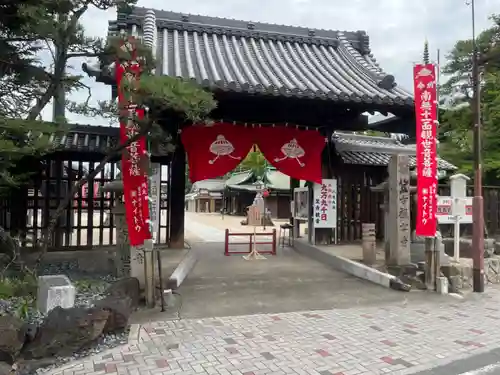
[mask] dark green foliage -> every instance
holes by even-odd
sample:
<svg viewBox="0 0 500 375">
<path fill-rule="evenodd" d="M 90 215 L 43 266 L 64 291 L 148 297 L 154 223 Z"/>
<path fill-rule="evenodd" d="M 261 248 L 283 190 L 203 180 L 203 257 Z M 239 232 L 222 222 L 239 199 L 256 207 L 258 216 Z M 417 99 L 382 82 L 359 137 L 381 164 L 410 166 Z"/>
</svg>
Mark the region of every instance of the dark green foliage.
<svg viewBox="0 0 500 375">
<path fill-rule="evenodd" d="M 471 79 L 473 48 L 472 40 L 461 40 L 456 43 L 454 48 L 447 56 L 447 60 L 442 70 L 445 75 L 446 81 L 441 87 L 442 108 L 440 112 L 439 151 L 441 156 L 458 166 L 461 172 L 473 177 L 472 173 L 473 169 L 472 143 L 473 135 L 473 120 L 471 108 L 472 94 Z M 500 184 L 500 37 L 500 17 L 494 14 L 491 18 L 493 22 L 492 27 L 480 33 L 477 38 L 478 55 L 482 71 L 481 108 L 483 127 L 482 147 L 484 178 L 484 184 Z"/>
<path fill-rule="evenodd" d="M 255 176 L 263 178 L 268 164 L 266 159 L 260 150 L 256 146 L 255 149 L 249 152 L 243 161 L 238 165 L 237 170 L 242 171 L 252 171 Z"/>
</svg>

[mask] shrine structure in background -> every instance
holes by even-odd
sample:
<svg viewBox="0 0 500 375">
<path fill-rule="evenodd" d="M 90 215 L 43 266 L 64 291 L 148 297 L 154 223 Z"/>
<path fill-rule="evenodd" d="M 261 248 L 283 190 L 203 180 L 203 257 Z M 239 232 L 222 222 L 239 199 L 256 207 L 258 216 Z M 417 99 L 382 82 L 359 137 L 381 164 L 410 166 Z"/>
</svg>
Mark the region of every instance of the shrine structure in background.
<svg viewBox="0 0 500 375">
<path fill-rule="evenodd" d="M 354 173 L 343 168 L 344 160 L 337 155 L 333 135 L 335 131 L 363 131 L 368 129 L 413 135 L 415 131 L 415 112 L 412 94 L 398 86 L 394 76 L 384 72 L 375 59 L 370 48 L 369 37 L 362 31 L 346 32 L 269 24 L 177 13 L 136 7 L 127 13 L 119 12 L 116 20 L 109 23 L 109 35 L 116 35 L 123 32 L 152 41 L 158 61 L 156 73 L 194 81 L 213 93 L 219 105 L 209 116 L 216 121 L 209 124 L 189 124 L 182 118 L 165 114 L 165 120 L 161 125 L 171 134 L 179 134 L 171 165 L 169 204 L 171 218 L 170 224 L 171 248 L 184 247 L 184 228 L 186 152 L 192 153 L 196 144 L 201 151 L 196 163 L 202 163 L 203 167 L 195 167 L 195 180 L 206 178 L 228 171 L 230 165 L 236 166 L 255 142 L 275 168 L 292 177 L 290 188 L 298 187 L 300 178 L 313 180 L 337 178 L 339 182 L 339 214 L 349 211 L 354 215 L 339 230 L 339 237 L 350 227 L 346 240 L 358 232 L 361 237 L 361 211 L 359 199 L 354 206 L 346 206 L 342 196 L 357 196 L 370 177 L 360 168 Z M 86 71 L 99 81 L 115 86 L 112 67 L 103 65 L 96 68 L 85 66 Z M 321 156 L 305 161 L 316 151 L 305 141 L 306 135 L 323 140 Z M 393 116 L 380 122 L 368 125 L 368 115 L 376 112 Z M 322 241 L 330 237 L 331 229 L 317 228 L 315 239 Z M 319 172 L 299 176 L 296 171 L 309 172 L 310 168 Z M 210 171 L 211 175 L 203 175 L 203 169 Z M 318 149 L 319 142 L 311 142 Z"/>
</svg>

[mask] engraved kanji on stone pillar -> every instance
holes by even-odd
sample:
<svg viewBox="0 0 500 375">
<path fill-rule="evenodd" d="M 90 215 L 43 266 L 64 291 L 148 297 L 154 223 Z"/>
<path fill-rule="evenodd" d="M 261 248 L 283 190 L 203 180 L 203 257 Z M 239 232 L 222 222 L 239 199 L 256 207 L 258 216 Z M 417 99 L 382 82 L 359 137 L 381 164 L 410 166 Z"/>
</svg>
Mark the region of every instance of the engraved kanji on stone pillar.
<svg viewBox="0 0 500 375">
<path fill-rule="evenodd" d="M 388 265 L 407 265 L 411 263 L 410 254 L 410 182 L 409 159 L 409 155 L 392 155 L 389 165 L 389 229 L 390 233 L 389 240 L 390 244 Z"/>
</svg>

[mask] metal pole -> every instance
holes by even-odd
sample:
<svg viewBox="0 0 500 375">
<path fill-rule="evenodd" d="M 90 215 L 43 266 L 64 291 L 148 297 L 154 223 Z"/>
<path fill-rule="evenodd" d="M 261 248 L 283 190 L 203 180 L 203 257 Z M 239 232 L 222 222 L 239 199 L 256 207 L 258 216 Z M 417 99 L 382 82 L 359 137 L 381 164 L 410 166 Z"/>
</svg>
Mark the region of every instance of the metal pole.
<svg viewBox="0 0 500 375">
<path fill-rule="evenodd" d="M 470 0 L 472 21 L 472 42 L 473 46 L 472 67 L 473 98 L 472 107 L 474 130 L 474 151 L 473 155 L 474 163 L 474 186 L 473 209 L 473 239 L 472 243 L 473 251 L 473 291 L 480 293 L 484 292 L 484 220 L 483 207 L 482 184 L 481 142 L 481 120 L 480 97 L 480 77 L 477 42 L 475 32 L 475 0 Z"/>
</svg>

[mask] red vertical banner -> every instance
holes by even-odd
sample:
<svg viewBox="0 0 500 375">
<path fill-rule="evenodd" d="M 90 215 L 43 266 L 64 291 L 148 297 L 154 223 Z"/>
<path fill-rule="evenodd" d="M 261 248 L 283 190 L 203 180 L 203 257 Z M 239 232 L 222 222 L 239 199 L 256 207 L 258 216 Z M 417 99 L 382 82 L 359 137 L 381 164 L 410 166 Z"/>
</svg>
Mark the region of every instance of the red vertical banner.
<svg viewBox="0 0 500 375">
<path fill-rule="evenodd" d="M 432 237 L 436 236 L 437 218 L 436 214 L 437 208 L 437 104 L 436 70 L 434 64 L 417 64 L 414 68 L 414 88 L 417 144 L 416 145 L 417 189 L 417 210 L 416 235 Z"/>
<path fill-rule="evenodd" d="M 128 145 L 122 156 L 122 178 L 124 190 L 124 198 L 126 218 L 130 245 L 139 246 L 143 244 L 145 240 L 151 238 L 149 223 L 148 180 L 146 165 L 143 161 L 147 158 L 146 138 L 142 137 Z M 118 89 L 118 96 L 119 106 L 122 113 L 120 121 L 120 142 L 125 143 L 139 132 L 140 128 L 137 120 L 144 116 L 144 110 L 138 109 L 125 94 L 121 86 L 125 73 L 131 81 L 140 79 L 140 68 L 136 61 L 135 54 L 135 38 L 130 38 L 123 42 L 122 47 L 131 50 L 131 61 L 117 62 L 116 67 L 116 82 Z"/>
</svg>

